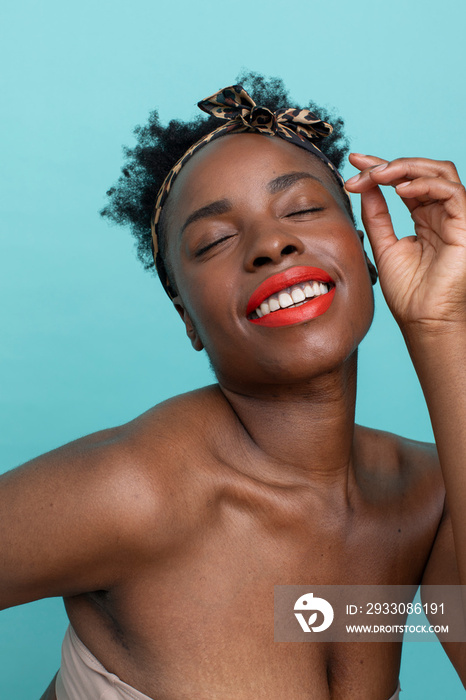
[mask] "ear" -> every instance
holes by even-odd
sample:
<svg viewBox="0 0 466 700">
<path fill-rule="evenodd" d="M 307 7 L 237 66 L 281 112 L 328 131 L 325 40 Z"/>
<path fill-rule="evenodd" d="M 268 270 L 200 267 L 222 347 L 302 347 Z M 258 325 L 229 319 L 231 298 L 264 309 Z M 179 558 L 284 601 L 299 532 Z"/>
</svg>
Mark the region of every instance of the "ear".
<svg viewBox="0 0 466 700">
<path fill-rule="evenodd" d="M 193 347 L 196 351 L 201 351 L 204 347 L 202 342 L 200 339 L 196 329 L 179 296 L 175 296 L 172 300 L 176 310 L 180 316 L 182 320 L 185 325 L 187 335 L 190 340 Z"/>
<path fill-rule="evenodd" d="M 361 242 L 362 248 L 363 246 L 367 266 L 368 268 L 372 285 L 376 284 L 378 278 L 378 274 L 377 270 L 375 266 L 369 258 L 364 248 L 364 235 L 365 235 L 363 231 L 358 229 L 357 232 Z"/>
</svg>

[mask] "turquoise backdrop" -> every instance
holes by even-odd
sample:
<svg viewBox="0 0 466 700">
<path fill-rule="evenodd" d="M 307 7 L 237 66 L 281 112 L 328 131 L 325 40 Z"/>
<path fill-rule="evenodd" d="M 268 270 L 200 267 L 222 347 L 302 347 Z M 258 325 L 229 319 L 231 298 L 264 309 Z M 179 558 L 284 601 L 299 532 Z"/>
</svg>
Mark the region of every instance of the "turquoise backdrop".
<svg viewBox="0 0 466 700">
<path fill-rule="evenodd" d="M 164 398 L 214 381 L 204 355 L 193 353 L 178 319 L 155 277 L 145 273 L 136 259 L 128 231 L 111 227 L 98 216 L 107 188 L 116 180 L 122 160 L 121 144 L 133 145 L 132 128 L 146 119 L 150 110 L 158 106 L 163 120 L 194 115 L 196 101 L 233 82 L 242 67 L 283 78 L 297 102 L 309 99 L 338 109 L 345 119 L 354 150 L 390 158 L 406 155 L 454 160 L 466 176 L 466 93 L 464 89 L 466 5 L 455 0 L 394 0 L 381 4 L 373 0 L 273 3 L 238 0 L 234 3 L 97 0 L 4 0 L 1 12 L 1 232 L 1 393 L 0 471 L 4 471 L 43 452 L 82 435 L 127 421 Z M 361 349 L 358 421 L 417 439 L 432 439 L 427 411 L 403 342 L 378 289 L 375 323 Z M 37 699 L 57 669 L 66 619 L 61 601 L 53 598 L 0 613 L 0 698 Z M 440 645 L 411 643 L 404 648 L 401 682 L 406 700 L 457 700 L 465 694 Z M 389 192 L 397 232 L 410 233 L 410 220 Z"/>
</svg>

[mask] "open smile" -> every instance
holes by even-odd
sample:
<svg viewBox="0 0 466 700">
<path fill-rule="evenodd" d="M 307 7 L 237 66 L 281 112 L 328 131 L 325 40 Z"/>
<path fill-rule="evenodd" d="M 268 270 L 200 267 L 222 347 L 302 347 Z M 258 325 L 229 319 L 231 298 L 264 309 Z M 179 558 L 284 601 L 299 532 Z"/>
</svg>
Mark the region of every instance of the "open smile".
<svg viewBox="0 0 466 700">
<path fill-rule="evenodd" d="M 301 266 L 292 268 L 271 277 L 264 281 L 255 291 L 249 300 L 246 312 L 249 321 L 258 325 L 273 327 L 290 325 L 313 319 L 325 313 L 332 303 L 335 292 L 335 283 L 326 271 L 317 268 Z"/>
</svg>

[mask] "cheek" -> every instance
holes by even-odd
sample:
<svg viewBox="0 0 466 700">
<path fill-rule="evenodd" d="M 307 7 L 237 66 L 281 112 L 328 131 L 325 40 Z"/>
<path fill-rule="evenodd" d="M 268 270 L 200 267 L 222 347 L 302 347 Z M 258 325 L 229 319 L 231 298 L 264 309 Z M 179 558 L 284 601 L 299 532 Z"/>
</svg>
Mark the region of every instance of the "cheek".
<svg viewBox="0 0 466 700">
<path fill-rule="evenodd" d="M 351 324 L 355 343 L 359 344 L 368 331 L 372 323 L 374 312 L 374 299 L 373 288 L 365 261 L 359 272 L 357 284 L 353 284 L 350 292 L 348 301 L 351 310 L 349 316 L 351 320 Z"/>
<path fill-rule="evenodd" d="M 231 343 L 231 329 L 228 322 L 230 312 L 227 306 L 227 301 L 222 295 L 215 284 L 200 283 L 193 279 L 188 281 L 181 275 L 176 279 L 179 279 L 179 293 L 195 331 L 211 360 L 218 354 L 224 353 Z"/>
<path fill-rule="evenodd" d="M 344 284 L 341 291 L 343 297 L 342 302 L 346 310 L 342 316 L 346 316 L 346 325 L 353 339 L 353 343 L 357 345 L 365 335 L 369 329 L 373 319 L 374 309 L 374 302 L 373 287 L 362 244 L 359 238 L 355 233 L 354 237 L 342 241 L 341 249 L 337 252 L 344 267 L 344 273 L 342 277 Z"/>
<path fill-rule="evenodd" d="M 187 311 L 198 332 L 206 337 L 223 327 L 224 331 L 228 332 L 228 327 L 233 323 L 236 315 L 237 295 L 240 283 L 233 271 L 226 265 L 222 265 L 220 260 L 216 262 L 211 261 L 207 264 L 193 264 L 191 260 L 185 267 L 180 254 L 173 262 L 174 273 L 180 296 Z"/>
</svg>

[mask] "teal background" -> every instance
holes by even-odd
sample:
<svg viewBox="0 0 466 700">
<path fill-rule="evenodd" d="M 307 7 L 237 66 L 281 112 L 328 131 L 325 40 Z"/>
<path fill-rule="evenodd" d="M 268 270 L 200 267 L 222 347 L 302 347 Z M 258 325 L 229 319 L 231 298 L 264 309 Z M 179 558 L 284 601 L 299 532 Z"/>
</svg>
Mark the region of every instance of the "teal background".
<svg viewBox="0 0 466 700">
<path fill-rule="evenodd" d="M 87 433 L 126 421 L 167 397 L 213 381 L 205 356 L 193 353 L 177 317 L 156 279 L 143 271 L 134 254 L 132 240 L 126 231 L 111 227 L 98 216 L 106 190 L 117 178 L 122 160 L 121 144 L 133 145 L 132 130 L 157 105 L 163 120 L 194 115 L 196 101 L 231 83 L 243 67 L 283 78 L 295 100 L 333 106 L 345 117 L 354 150 L 389 158 L 406 155 L 455 160 L 460 172 L 466 173 L 464 42 L 466 6 L 456 0 L 393 0 L 389 3 L 297 0 L 291 3 L 238 0 L 234 3 L 79 0 L 79 4 L 64 0 L 3 0 L 0 19 L 1 101 L 1 245 L 0 266 L 1 313 L 0 470 L 6 470 L 34 456 Z M 432 439 L 426 408 L 404 344 L 378 290 L 375 323 L 361 349 L 358 421 L 423 441 Z M 0 698 L 38 699 L 58 667 L 66 620 L 61 601 L 53 598 L 0 613 Z M 464 691 L 439 644 L 408 644 L 404 650 L 401 680 L 404 700 L 462 699 Z M 389 192 L 398 234 L 410 233 L 408 217 Z"/>
</svg>

